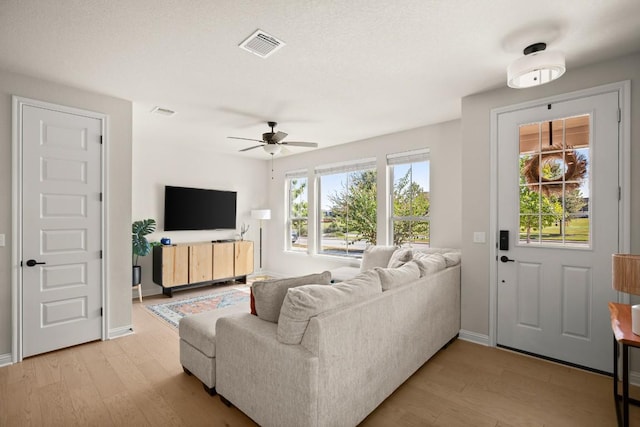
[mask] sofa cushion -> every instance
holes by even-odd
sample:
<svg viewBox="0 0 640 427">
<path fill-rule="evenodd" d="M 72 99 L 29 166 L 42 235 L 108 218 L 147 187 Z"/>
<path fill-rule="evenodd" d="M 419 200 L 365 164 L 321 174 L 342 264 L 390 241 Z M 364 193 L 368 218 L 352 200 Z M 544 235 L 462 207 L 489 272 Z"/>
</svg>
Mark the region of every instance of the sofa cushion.
<svg viewBox="0 0 640 427">
<path fill-rule="evenodd" d="M 461 262 L 461 253 L 459 252 L 448 252 L 443 254 L 446 264 L 447 267 L 449 267 L 457 265 Z"/>
<path fill-rule="evenodd" d="M 434 253 L 428 254 L 419 252 L 415 252 L 413 260 L 418 265 L 420 272 L 420 277 L 423 277 L 427 275 L 432 274 L 445 269 L 447 267 L 445 259 L 443 255 L 439 253 Z"/>
<path fill-rule="evenodd" d="M 351 266 L 345 266 L 334 269 L 330 270 L 331 276 L 331 282 L 336 283 L 346 281 L 355 277 L 360 273 L 360 268 Z"/>
<path fill-rule="evenodd" d="M 398 247 L 392 246 L 385 246 L 371 245 L 364 249 L 360 271 L 362 272 L 370 270 L 376 267 L 387 267 L 392 256 Z"/>
<path fill-rule="evenodd" d="M 389 268 L 396 268 L 401 266 L 412 259 L 412 249 L 397 249 L 392 255 L 386 267 Z"/>
<path fill-rule="evenodd" d="M 257 314 L 255 306 L 255 299 L 252 288 L 250 288 L 250 313 L 253 315 L 257 316 Z"/>
<path fill-rule="evenodd" d="M 180 339 L 188 343 L 209 358 L 215 357 L 215 329 L 216 323 L 219 318 L 238 313 L 246 313 L 248 308 L 248 304 L 244 302 L 242 303 L 233 305 L 206 312 L 196 314 L 188 315 L 180 319 L 178 326 L 178 331 Z"/>
<path fill-rule="evenodd" d="M 370 270 L 360 274 L 349 281 L 338 283 L 331 286 L 307 285 L 289 289 L 283 302 L 278 323 L 277 334 L 278 341 L 287 344 L 300 344 L 309 322 L 310 318 L 329 310 L 356 303 L 364 299 L 382 293 L 379 274 L 374 270 Z"/>
<path fill-rule="evenodd" d="M 379 273 L 382 291 L 384 291 L 398 287 L 412 282 L 420 278 L 421 276 L 420 270 L 415 261 L 410 261 L 397 268 L 382 268 L 378 267 L 374 269 Z"/>
<path fill-rule="evenodd" d="M 252 288 L 255 304 L 255 309 L 258 317 L 263 320 L 275 323 L 277 323 L 280 315 L 280 310 L 288 289 L 298 286 L 312 284 L 325 285 L 329 285 L 331 281 L 331 274 L 328 270 L 322 273 L 283 279 L 272 279 L 254 282 Z"/>
</svg>

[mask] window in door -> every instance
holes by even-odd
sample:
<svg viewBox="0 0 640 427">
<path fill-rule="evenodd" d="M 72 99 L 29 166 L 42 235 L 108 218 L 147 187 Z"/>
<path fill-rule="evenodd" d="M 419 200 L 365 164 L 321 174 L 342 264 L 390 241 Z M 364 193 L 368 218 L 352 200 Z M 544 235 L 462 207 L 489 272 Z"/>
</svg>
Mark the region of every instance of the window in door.
<svg viewBox="0 0 640 427">
<path fill-rule="evenodd" d="M 590 184 L 590 114 L 522 125 L 519 128 L 519 160 L 520 173 L 519 210 L 520 226 L 519 245 L 529 245 L 585 247 L 591 247 Z"/>
<path fill-rule="evenodd" d="M 391 214 L 390 221 L 391 241 L 396 245 L 417 248 L 430 247 L 430 170 L 429 149 L 388 155 L 387 160 L 390 169 L 391 191 L 390 197 L 391 203 Z"/>
<path fill-rule="evenodd" d="M 315 170 L 318 180 L 319 209 L 317 217 L 319 221 L 319 240 L 318 253 L 340 256 L 360 258 L 366 246 L 377 242 L 377 176 L 375 159 L 367 159 L 353 163 L 319 167 Z"/>
<path fill-rule="evenodd" d="M 286 248 L 291 251 L 304 252 L 308 251 L 308 180 L 306 171 L 298 171 L 285 174 L 288 197 L 287 238 Z"/>
</svg>

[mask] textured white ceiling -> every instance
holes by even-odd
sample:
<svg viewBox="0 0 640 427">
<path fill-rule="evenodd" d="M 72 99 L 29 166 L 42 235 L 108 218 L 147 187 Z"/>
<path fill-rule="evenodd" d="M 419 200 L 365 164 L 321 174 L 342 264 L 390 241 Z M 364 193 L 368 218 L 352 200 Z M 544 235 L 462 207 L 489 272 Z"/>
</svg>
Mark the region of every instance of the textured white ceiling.
<svg viewBox="0 0 640 427">
<path fill-rule="evenodd" d="M 279 130 L 289 133 L 288 140 L 319 142 L 320 148 L 458 118 L 461 97 L 506 85 L 506 67 L 530 42 L 547 41 L 549 49 L 565 51 L 568 71 L 563 78 L 570 78 L 572 68 L 640 50 L 640 1 L 636 0 L 430 0 L 262 0 L 258 1 L 170 0 L 0 0 L 0 68 L 84 88 L 133 101 L 135 135 L 154 139 L 159 148 L 166 144 L 180 144 L 186 148 L 268 158 L 261 148 L 241 154 L 236 151 L 253 143 L 231 140 L 226 136 L 257 138 L 267 130 L 266 120 L 279 121 Z M 286 46 L 266 60 L 236 47 L 258 28 L 284 41 Z M 155 105 L 178 111 L 172 118 L 149 113 Z M 309 150 L 302 148 L 290 148 L 293 153 Z"/>
</svg>

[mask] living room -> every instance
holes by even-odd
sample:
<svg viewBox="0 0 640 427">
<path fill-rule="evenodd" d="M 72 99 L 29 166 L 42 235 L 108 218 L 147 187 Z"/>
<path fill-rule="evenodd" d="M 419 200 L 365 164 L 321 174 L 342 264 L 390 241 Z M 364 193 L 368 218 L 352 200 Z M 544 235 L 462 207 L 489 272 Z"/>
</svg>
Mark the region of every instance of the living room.
<svg viewBox="0 0 640 427">
<path fill-rule="evenodd" d="M 19 64 L 19 42 L 11 47 L 1 44 L 4 60 L 0 62 L 0 123 L 5 137 L 0 150 L 5 172 L 1 184 L 0 234 L 6 235 L 6 245 L 0 249 L 0 366 L 16 362 L 15 295 L 16 254 L 11 251 L 16 226 L 14 222 L 12 131 L 12 95 L 99 112 L 109 116 L 108 155 L 105 198 L 107 202 L 107 309 L 104 339 L 139 333 L 132 310 L 130 241 L 128 233 L 133 220 L 151 217 L 159 220 L 159 230 L 151 238 L 170 237 L 174 243 L 235 238 L 237 231 L 193 232 L 163 232 L 163 185 L 180 185 L 203 188 L 236 190 L 238 194 L 238 229 L 243 222 L 251 226 L 245 239 L 259 242 L 259 223 L 250 216 L 251 209 L 271 208 L 272 219 L 264 222 L 262 255 L 264 270 L 279 275 L 299 275 L 351 264 L 355 261 L 287 251 L 285 174 L 303 169 L 312 178 L 316 167 L 374 157 L 383 171 L 389 155 L 428 147 L 431 165 L 431 247 L 459 247 L 463 254 L 461 305 L 461 337 L 484 346 L 494 345 L 493 304 L 490 235 L 495 220 L 489 195 L 493 190 L 491 110 L 630 80 L 629 118 L 632 125 L 640 121 L 640 95 L 635 86 L 640 79 L 640 46 L 637 31 L 621 22 L 607 24 L 628 30 L 626 50 L 587 48 L 578 62 L 567 52 L 567 73 L 557 81 L 531 89 L 517 90 L 505 87 L 506 65 L 522 53 L 503 53 L 487 70 L 487 83 L 482 90 L 465 90 L 456 102 L 460 114 L 443 117 L 414 119 L 418 125 L 387 131 L 344 137 L 343 144 L 324 146 L 318 128 L 332 128 L 332 122 L 313 123 L 312 132 L 304 133 L 305 120 L 314 121 L 299 109 L 278 112 L 279 102 L 267 103 L 260 111 L 260 99 L 241 111 L 209 106 L 190 118 L 193 126 L 176 135 L 165 123 L 188 113 L 177 99 L 160 105 L 177 109 L 176 117 L 153 116 L 150 111 L 157 99 L 137 99 L 137 93 L 121 94 L 109 85 L 96 89 L 81 81 L 74 83 Z M 291 133 L 290 140 L 318 141 L 320 150 L 292 149 L 294 155 L 272 157 L 260 149 L 245 155 L 236 151 L 249 146 L 226 140 L 227 135 L 254 138 L 269 128 L 249 113 L 280 121 L 277 129 Z M 640 252 L 640 229 L 633 219 L 640 213 L 639 171 L 640 159 L 636 130 L 630 125 L 630 184 L 627 195 L 631 222 L 626 234 L 629 253 Z M 209 118 L 205 112 L 223 129 L 223 151 L 201 143 L 206 137 L 195 137 Z M 142 259 L 144 296 L 152 296 L 162 291 L 151 279 L 151 256 Z M 638 17 L 635 2 L 620 2 L 612 4 L 609 16 Z M 357 111 L 341 111 L 340 128 L 354 121 L 362 114 Z M 380 211 L 378 218 L 379 236 L 388 236 L 387 213 Z M 632 379 L 640 383 L 640 358 L 632 360 Z M 122 64 L 106 64 L 105 77 L 118 71 Z M 457 85 L 453 76 L 443 76 L 440 84 Z M 485 242 L 473 242 L 476 232 L 485 233 Z M 437 104 L 440 93 L 422 95 Z M 407 97 L 412 91 L 404 87 L 399 93 Z M 162 144 L 159 150 L 160 141 L 173 140 L 173 145 Z M 339 63 L 331 73 L 341 73 Z M 392 120 L 376 115 L 379 122 Z M 255 260 L 261 255 L 256 244 Z M 493 40 L 498 51 L 501 40 Z M 522 21 L 522 27 L 535 21 Z"/>
</svg>

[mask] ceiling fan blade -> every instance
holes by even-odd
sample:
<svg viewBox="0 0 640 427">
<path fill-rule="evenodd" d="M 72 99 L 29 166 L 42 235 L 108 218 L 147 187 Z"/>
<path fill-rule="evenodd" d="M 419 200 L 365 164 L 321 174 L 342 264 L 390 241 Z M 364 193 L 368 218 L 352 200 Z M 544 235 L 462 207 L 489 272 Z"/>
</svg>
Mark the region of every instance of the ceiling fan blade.
<svg viewBox="0 0 640 427">
<path fill-rule="evenodd" d="M 278 143 L 288 135 L 289 134 L 279 131 L 273 135 L 270 142 L 274 143 Z"/>
<path fill-rule="evenodd" d="M 264 142 L 261 140 L 248 138 L 236 137 L 229 136 L 228 139 L 232 139 L 245 140 L 259 142 Z"/>
<path fill-rule="evenodd" d="M 258 145 L 254 146 L 247 148 L 239 150 L 239 152 L 243 152 L 251 150 L 257 148 L 264 146 L 262 145 Z"/>
<path fill-rule="evenodd" d="M 318 144 L 317 143 L 309 142 L 303 142 L 285 141 L 280 144 L 294 146 L 317 148 Z"/>
</svg>

